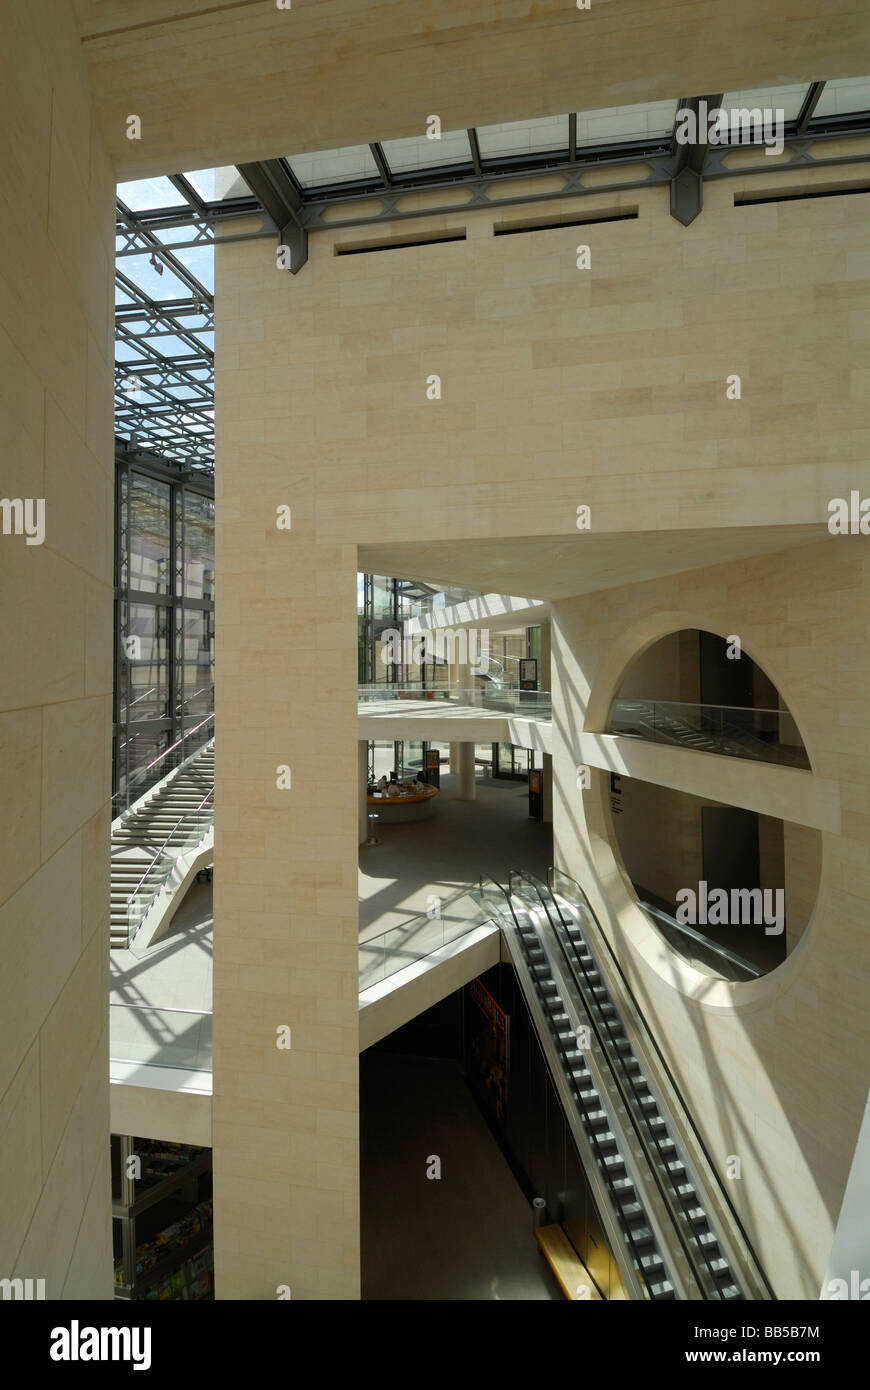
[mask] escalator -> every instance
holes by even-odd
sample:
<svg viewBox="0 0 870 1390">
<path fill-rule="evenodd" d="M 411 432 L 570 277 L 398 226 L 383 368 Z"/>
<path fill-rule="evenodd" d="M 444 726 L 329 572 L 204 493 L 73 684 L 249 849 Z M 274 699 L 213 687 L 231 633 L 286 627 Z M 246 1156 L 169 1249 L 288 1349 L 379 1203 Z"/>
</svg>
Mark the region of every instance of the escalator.
<svg viewBox="0 0 870 1390">
<path fill-rule="evenodd" d="M 551 869 L 547 883 L 523 873 L 512 873 L 507 891 L 491 880 L 480 880 L 479 901 L 500 923 L 513 965 L 628 1298 L 662 1301 L 678 1299 L 768 1299 L 774 1297 L 669 1071 L 582 889 L 567 876 Z"/>
</svg>

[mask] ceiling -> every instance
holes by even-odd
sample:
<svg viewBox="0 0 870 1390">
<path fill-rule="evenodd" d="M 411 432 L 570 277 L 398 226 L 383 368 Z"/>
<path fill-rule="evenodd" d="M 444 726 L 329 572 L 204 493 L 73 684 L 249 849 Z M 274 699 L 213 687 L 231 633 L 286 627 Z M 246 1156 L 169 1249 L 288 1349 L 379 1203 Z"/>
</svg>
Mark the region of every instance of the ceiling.
<svg viewBox="0 0 870 1390">
<path fill-rule="evenodd" d="M 626 533 L 560 535 L 435 542 L 363 545 L 358 548 L 358 569 L 367 572 L 468 587 L 484 593 L 521 594 L 553 601 L 798 546 L 833 539 L 823 524 Z"/>
<path fill-rule="evenodd" d="M 388 0 L 293 0 L 291 9 L 264 0 L 74 0 L 98 123 L 119 179 L 274 158 L 286 150 L 319 151 L 422 134 L 430 112 L 439 114 L 445 132 L 527 118 L 668 100 L 685 95 L 801 82 L 809 72 L 833 79 L 870 71 L 870 7 L 862 0 L 730 0 L 620 0 L 619 6 L 595 0 L 583 11 L 565 0 Z M 127 139 L 128 114 L 141 117 L 143 139 Z"/>
</svg>

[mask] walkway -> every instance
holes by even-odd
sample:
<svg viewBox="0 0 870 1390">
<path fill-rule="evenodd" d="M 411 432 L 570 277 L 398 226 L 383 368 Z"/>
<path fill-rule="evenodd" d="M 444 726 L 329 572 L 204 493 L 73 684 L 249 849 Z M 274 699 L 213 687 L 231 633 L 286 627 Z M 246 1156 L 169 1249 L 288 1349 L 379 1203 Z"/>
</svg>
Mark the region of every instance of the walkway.
<svg viewBox="0 0 870 1390">
<path fill-rule="evenodd" d="M 457 1062 L 398 1057 L 371 1051 L 360 1058 L 362 1297 L 369 1300 L 563 1300 L 534 1239 L 531 1209 L 465 1083 Z M 442 1178 L 426 1179 L 426 1156 L 439 1155 Z"/>
</svg>

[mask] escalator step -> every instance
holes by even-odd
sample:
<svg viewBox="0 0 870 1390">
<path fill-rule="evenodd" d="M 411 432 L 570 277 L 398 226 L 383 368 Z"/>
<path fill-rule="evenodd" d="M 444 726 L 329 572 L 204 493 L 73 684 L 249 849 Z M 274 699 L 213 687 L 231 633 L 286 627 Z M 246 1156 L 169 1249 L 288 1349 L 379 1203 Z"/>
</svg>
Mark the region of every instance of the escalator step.
<svg viewBox="0 0 870 1390">
<path fill-rule="evenodd" d="M 636 1222 L 641 1221 L 645 1221 L 646 1215 L 641 1203 L 636 1200 L 630 1200 L 620 1201 L 620 1214 L 626 1225 L 631 1226 Z"/>
<path fill-rule="evenodd" d="M 637 1201 L 636 1194 L 631 1178 L 627 1174 L 623 1177 L 615 1178 L 612 1183 L 612 1189 L 615 1199 L 622 1210 L 624 1203 L 629 1205 Z"/>
</svg>

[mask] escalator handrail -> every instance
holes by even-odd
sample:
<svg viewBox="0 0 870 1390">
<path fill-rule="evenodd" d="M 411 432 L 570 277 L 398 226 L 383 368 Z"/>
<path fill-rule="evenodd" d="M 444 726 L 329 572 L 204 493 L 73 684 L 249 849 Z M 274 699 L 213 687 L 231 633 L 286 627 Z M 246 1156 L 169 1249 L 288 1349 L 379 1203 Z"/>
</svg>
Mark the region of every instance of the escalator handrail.
<svg viewBox="0 0 870 1390">
<path fill-rule="evenodd" d="M 680 922 L 669 913 L 644 899 L 638 898 L 638 904 L 648 916 L 660 917 L 668 926 L 702 945 L 709 950 L 748 972 L 751 978 L 761 978 L 765 973 L 762 969 L 738 954 L 720 945 L 694 928 Z"/>
<path fill-rule="evenodd" d="M 604 946 L 626 997 L 630 1003 L 644 1040 L 650 1044 L 676 1101 L 705 1161 L 707 1168 L 726 1207 L 743 1244 L 747 1259 L 752 1263 L 756 1275 L 772 1301 L 776 1296 L 755 1251 L 744 1226 L 725 1187 L 697 1125 L 657 1041 L 649 1026 L 613 949 L 582 886 L 566 872 L 552 868 L 548 872 L 547 884 L 554 896 L 557 891 L 553 883 L 554 873 L 571 883 L 579 895 L 600 940 Z M 589 950 L 604 978 L 600 957 L 589 940 Z"/>
</svg>

